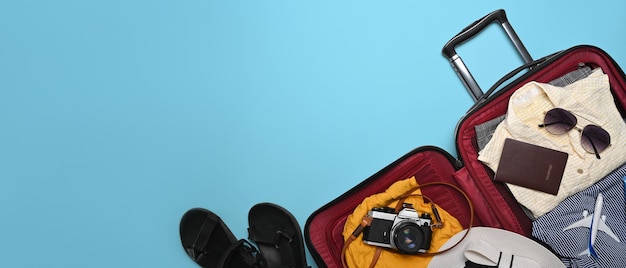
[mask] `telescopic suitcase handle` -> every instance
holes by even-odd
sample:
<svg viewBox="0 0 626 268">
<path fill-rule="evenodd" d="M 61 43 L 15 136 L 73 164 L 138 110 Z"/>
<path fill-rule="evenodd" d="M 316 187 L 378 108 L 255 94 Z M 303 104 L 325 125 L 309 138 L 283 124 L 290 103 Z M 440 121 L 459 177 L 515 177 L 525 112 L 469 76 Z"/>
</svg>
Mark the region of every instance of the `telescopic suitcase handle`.
<svg viewBox="0 0 626 268">
<path fill-rule="evenodd" d="M 455 48 L 478 34 L 493 22 L 498 21 L 519 53 L 526 64 L 532 63 L 534 61 L 514 30 L 509 23 L 504 10 L 503 9 L 499 9 L 488 14 L 482 18 L 472 23 L 451 39 L 445 44 L 442 50 L 443 55 L 450 61 L 453 68 L 469 92 L 474 101 L 477 102 L 482 98 L 486 97 L 460 56 L 457 55 Z"/>
</svg>

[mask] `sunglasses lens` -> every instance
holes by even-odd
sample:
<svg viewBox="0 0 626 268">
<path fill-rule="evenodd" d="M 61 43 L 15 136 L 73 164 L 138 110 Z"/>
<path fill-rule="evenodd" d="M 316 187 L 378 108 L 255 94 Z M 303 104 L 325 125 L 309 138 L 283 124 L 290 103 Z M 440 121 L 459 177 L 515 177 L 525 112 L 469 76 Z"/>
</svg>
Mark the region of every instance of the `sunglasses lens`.
<svg viewBox="0 0 626 268">
<path fill-rule="evenodd" d="M 581 140 L 582 146 L 587 152 L 592 153 L 599 153 L 605 150 L 611 144 L 610 137 L 609 133 L 603 129 L 597 126 L 593 125 L 588 125 L 583 129 L 582 134 Z"/>
<path fill-rule="evenodd" d="M 550 133 L 557 135 L 563 134 L 567 132 L 576 126 L 577 120 L 575 116 L 566 110 L 558 108 L 556 108 L 547 112 L 544 119 L 544 126 L 546 130 Z"/>
</svg>

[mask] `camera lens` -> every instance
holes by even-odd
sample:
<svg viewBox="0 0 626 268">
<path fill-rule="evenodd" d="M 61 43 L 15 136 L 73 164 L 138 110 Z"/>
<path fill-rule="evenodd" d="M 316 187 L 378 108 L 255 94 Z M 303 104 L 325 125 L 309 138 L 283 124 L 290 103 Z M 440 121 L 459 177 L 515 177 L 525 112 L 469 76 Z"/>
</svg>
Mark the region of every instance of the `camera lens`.
<svg viewBox="0 0 626 268">
<path fill-rule="evenodd" d="M 419 251 L 424 239 L 424 235 L 421 229 L 418 228 L 415 224 L 411 223 L 403 223 L 397 227 L 393 238 L 394 244 L 398 250 L 402 252 L 411 254 L 419 252 Z"/>
</svg>

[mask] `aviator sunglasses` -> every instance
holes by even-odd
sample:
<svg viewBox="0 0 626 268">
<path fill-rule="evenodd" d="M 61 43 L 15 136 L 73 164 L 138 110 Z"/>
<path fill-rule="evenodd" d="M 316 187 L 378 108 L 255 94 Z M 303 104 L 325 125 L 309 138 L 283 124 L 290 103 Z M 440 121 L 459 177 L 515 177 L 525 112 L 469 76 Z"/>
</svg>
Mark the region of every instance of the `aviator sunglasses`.
<svg viewBox="0 0 626 268">
<path fill-rule="evenodd" d="M 544 128 L 551 134 L 560 135 L 564 134 L 575 128 L 581 133 L 581 144 L 584 150 L 590 153 L 595 154 L 597 159 L 601 159 L 599 153 L 603 151 L 611 145 L 610 136 L 608 132 L 602 128 L 596 125 L 587 125 L 581 129 L 577 127 L 577 117 L 569 111 L 559 108 L 555 108 L 548 111 L 545 115 L 543 124 L 539 124 L 538 126 Z"/>
</svg>

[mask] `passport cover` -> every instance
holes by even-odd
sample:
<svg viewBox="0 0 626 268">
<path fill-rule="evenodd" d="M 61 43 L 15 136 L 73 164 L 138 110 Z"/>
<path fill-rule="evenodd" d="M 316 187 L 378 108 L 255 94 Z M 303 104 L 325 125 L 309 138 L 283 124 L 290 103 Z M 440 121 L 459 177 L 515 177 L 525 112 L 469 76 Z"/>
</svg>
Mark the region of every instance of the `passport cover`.
<svg viewBox="0 0 626 268">
<path fill-rule="evenodd" d="M 567 153 L 520 141 L 508 138 L 505 141 L 498 168 L 495 175 L 494 180 L 504 182 L 547 193 L 557 195 L 563 175 L 568 157 Z"/>
</svg>

